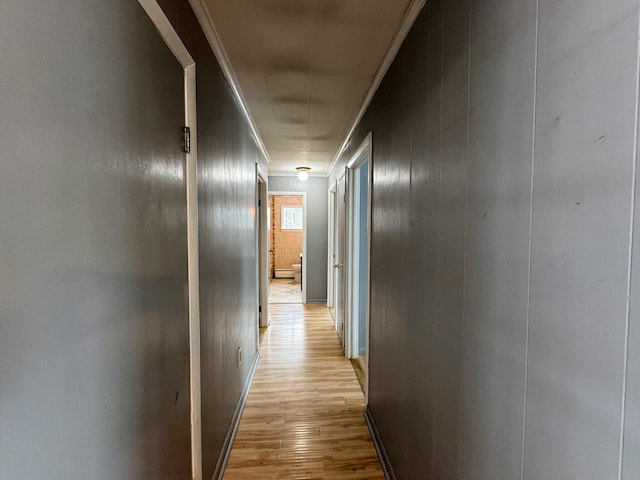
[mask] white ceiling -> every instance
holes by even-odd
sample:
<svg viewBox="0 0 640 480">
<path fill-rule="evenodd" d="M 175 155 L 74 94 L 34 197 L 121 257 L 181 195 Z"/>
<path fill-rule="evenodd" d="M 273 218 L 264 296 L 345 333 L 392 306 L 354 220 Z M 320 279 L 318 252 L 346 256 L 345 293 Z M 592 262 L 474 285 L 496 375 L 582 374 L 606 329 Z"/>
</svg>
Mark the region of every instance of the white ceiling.
<svg viewBox="0 0 640 480">
<path fill-rule="evenodd" d="M 259 135 L 270 157 L 269 173 L 293 173 L 296 166 L 310 166 L 314 174 L 326 174 L 345 137 L 353 124 L 412 2 L 408 0 L 202 0 L 203 5 L 212 21 Z"/>
</svg>

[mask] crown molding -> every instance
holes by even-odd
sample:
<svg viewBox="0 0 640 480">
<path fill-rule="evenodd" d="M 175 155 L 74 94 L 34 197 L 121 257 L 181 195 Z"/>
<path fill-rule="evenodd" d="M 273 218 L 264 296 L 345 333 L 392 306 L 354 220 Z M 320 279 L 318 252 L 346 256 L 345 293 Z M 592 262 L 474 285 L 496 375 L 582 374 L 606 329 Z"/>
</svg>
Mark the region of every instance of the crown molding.
<svg viewBox="0 0 640 480">
<path fill-rule="evenodd" d="M 267 163 L 271 163 L 271 159 L 257 128 L 256 124 L 252 116 L 247 103 L 243 95 L 235 73 L 223 46 L 219 35 L 212 19 L 204 4 L 204 0 L 188 0 L 189 3 L 210 45 L 219 64 L 248 123 L 253 137 L 259 149 L 264 156 Z"/>
<path fill-rule="evenodd" d="M 412 0 L 405 12 L 401 23 L 396 32 L 378 69 L 361 107 L 333 160 L 326 172 L 326 176 L 330 176 L 338 161 L 344 151 L 348 146 L 350 138 L 364 115 L 387 72 L 394 60 L 401 46 L 426 2 L 426 0 Z"/>
</svg>

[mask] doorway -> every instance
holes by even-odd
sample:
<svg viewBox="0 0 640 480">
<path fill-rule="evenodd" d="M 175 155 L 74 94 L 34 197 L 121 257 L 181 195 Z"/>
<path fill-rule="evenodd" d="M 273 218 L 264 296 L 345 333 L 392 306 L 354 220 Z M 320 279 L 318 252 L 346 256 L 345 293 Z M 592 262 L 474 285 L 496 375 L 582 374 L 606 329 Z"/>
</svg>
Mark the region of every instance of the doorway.
<svg viewBox="0 0 640 480">
<path fill-rule="evenodd" d="M 345 353 L 348 358 L 357 360 L 364 373 L 365 381 L 363 386 L 366 394 L 368 390 L 369 306 L 369 292 L 371 201 L 371 134 L 369 134 L 352 157 L 347 167 L 347 258 L 347 295 L 345 337 Z"/>
<path fill-rule="evenodd" d="M 156 0 L 138 0 L 140 4 L 183 69 L 183 92 L 184 110 L 182 144 L 185 155 L 185 178 L 187 226 L 187 264 L 189 350 L 190 420 L 191 463 L 192 479 L 202 480 L 201 385 L 200 328 L 199 270 L 198 215 L 197 142 L 196 83 L 196 64 L 189 52 Z"/>
<path fill-rule="evenodd" d="M 333 293 L 335 328 L 345 351 L 345 340 L 344 329 L 345 321 L 346 290 L 344 262 L 345 254 L 346 222 L 346 177 L 344 173 L 336 182 L 335 187 L 334 218 L 333 257 L 331 265 L 333 282 Z"/>
<path fill-rule="evenodd" d="M 269 296 L 269 267 L 270 263 L 269 244 L 269 217 L 270 211 L 268 203 L 267 188 L 267 176 L 261 171 L 260 167 L 256 163 L 257 198 L 256 219 L 257 226 L 258 278 L 258 326 L 262 328 L 269 326 L 268 308 Z"/>
<path fill-rule="evenodd" d="M 335 290 L 334 282 L 333 265 L 335 262 L 335 219 L 336 197 L 336 186 L 335 183 L 330 185 L 328 193 L 328 239 L 327 282 L 327 306 L 331 313 L 335 326 L 336 324 L 336 320 L 334 308 Z"/>
<path fill-rule="evenodd" d="M 306 303 L 306 219 L 306 192 L 284 192 L 268 192 L 267 206 L 268 226 L 268 251 L 269 303 Z"/>
</svg>

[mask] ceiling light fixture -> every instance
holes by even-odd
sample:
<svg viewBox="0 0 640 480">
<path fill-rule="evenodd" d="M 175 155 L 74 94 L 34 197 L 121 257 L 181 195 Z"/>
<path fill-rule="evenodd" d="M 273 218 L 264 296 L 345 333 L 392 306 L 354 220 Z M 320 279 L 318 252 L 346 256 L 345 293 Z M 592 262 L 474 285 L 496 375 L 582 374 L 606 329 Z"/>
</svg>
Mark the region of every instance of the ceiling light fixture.
<svg viewBox="0 0 640 480">
<path fill-rule="evenodd" d="M 295 169 L 298 173 L 298 179 L 301 181 L 305 181 L 307 180 L 309 176 L 309 171 L 312 169 L 309 167 L 304 167 L 300 166 L 302 167 L 296 167 Z"/>
</svg>

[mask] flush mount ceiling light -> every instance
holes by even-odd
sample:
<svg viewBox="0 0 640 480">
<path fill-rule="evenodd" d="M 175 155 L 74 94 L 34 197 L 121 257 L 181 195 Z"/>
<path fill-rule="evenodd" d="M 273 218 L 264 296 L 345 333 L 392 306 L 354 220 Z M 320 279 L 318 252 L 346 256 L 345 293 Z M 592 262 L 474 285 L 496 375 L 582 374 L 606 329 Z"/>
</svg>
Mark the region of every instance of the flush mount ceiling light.
<svg viewBox="0 0 640 480">
<path fill-rule="evenodd" d="M 305 181 L 307 180 L 309 176 L 309 171 L 312 169 L 309 167 L 304 167 L 300 166 L 302 167 L 296 167 L 296 169 L 295 169 L 298 173 L 298 179 L 301 181 Z"/>
</svg>

